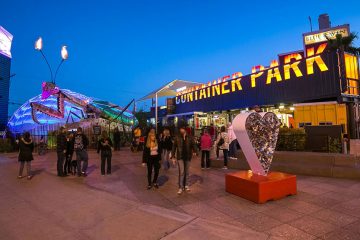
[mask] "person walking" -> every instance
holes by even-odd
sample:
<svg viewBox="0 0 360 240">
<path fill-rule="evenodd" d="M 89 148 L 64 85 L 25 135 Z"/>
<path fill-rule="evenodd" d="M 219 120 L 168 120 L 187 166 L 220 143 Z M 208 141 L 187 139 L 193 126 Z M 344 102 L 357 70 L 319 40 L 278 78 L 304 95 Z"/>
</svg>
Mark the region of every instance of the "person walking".
<svg viewBox="0 0 360 240">
<path fill-rule="evenodd" d="M 223 169 L 228 169 L 227 164 L 228 164 L 228 160 L 229 144 L 229 139 L 228 134 L 226 131 L 226 130 L 225 126 L 222 126 L 221 129 L 221 131 L 217 138 L 216 145 L 217 147 L 218 145 L 219 149 L 223 151 L 224 162 L 224 166 Z"/>
<path fill-rule="evenodd" d="M 144 150 L 144 157 L 147 164 L 147 171 L 148 185 L 147 189 L 149 190 L 153 187 L 157 188 L 159 187 L 157 181 L 159 173 L 161 156 L 161 149 L 156 138 L 155 134 L 150 132 L 147 138 L 146 144 Z M 152 180 L 152 173 L 154 169 L 154 176 Z"/>
<path fill-rule="evenodd" d="M 227 133 L 228 133 L 229 143 L 229 158 L 233 160 L 236 159 L 237 144 L 238 142 L 231 123 L 229 123 Z"/>
<path fill-rule="evenodd" d="M 88 162 L 88 156 L 87 149 L 89 142 L 88 138 L 87 137 L 83 132 L 81 127 L 77 127 L 77 132 L 74 138 L 74 149 L 76 153 L 77 163 L 77 173 L 79 177 L 83 176 L 86 177 L 87 175 L 86 170 L 87 172 Z"/>
<path fill-rule="evenodd" d="M 162 151 L 161 157 L 163 166 L 164 169 L 167 170 L 170 168 L 170 162 L 169 160 L 170 154 L 172 150 L 172 146 L 173 144 L 171 136 L 170 131 L 169 129 L 164 129 L 163 134 L 160 140 L 160 144 Z"/>
<path fill-rule="evenodd" d="M 154 128 L 150 128 L 147 134 L 144 138 L 144 142 L 146 146 L 148 136 L 151 134 L 154 134 L 156 137 L 156 132 Z M 142 165 L 143 167 L 147 166 L 145 154 L 145 152 L 144 150 L 143 152 L 142 161 Z M 144 149 L 145 151 L 145 147 Z"/>
<path fill-rule="evenodd" d="M 23 137 L 18 141 L 19 149 L 19 153 L 18 160 L 20 163 L 19 173 L 18 177 L 19 179 L 23 178 L 22 173 L 23 175 L 23 169 L 26 162 L 27 172 L 27 180 L 31 180 L 32 177 L 31 172 L 31 161 L 33 160 L 33 156 L 34 144 L 32 140 L 29 132 L 25 132 Z"/>
<path fill-rule="evenodd" d="M 204 132 L 200 139 L 200 147 L 202 152 L 201 159 L 201 168 L 203 169 L 207 168 L 208 170 L 210 167 L 210 151 L 212 147 L 212 139 L 207 129 L 204 129 Z"/>
<path fill-rule="evenodd" d="M 114 150 L 116 151 L 120 151 L 120 147 L 121 137 L 120 132 L 118 128 L 116 128 L 114 132 L 113 139 L 114 137 Z"/>
<path fill-rule="evenodd" d="M 66 143 L 65 164 L 64 167 L 64 174 L 66 175 L 71 173 L 72 172 L 72 168 L 71 164 L 74 150 L 74 135 L 73 133 L 69 133 L 67 136 Z"/>
<path fill-rule="evenodd" d="M 172 150 L 172 155 L 173 163 L 175 164 L 177 160 L 179 171 L 179 186 L 178 195 L 182 194 L 184 190 L 188 192 L 190 191 L 189 182 L 188 182 L 190 162 L 193 154 L 196 154 L 197 148 L 193 137 L 188 135 L 184 126 L 180 127 L 180 135 L 175 138 Z"/>
<path fill-rule="evenodd" d="M 57 136 L 57 144 L 56 148 L 57 152 L 57 176 L 62 177 L 68 176 L 64 174 L 64 164 L 66 149 L 66 144 L 67 140 L 66 138 L 65 131 L 66 131 L 64 127 L 60 127 L 59 132 Z"/>
<path fill-rule="evenodd" d="M 105 176 L 105 163 L 107 166 L 106 170 L 107 169 L 106 173 L 107 175 L 111 175 L 111 163 L 113 146 L 112 142 L 106 131 L 103 131 L 102 134 L 101 138 L 98 142 L 98 148 L 97 153 L 100 153 L 101 151 L 101 175 L 104 176 Z"/>
</svg>

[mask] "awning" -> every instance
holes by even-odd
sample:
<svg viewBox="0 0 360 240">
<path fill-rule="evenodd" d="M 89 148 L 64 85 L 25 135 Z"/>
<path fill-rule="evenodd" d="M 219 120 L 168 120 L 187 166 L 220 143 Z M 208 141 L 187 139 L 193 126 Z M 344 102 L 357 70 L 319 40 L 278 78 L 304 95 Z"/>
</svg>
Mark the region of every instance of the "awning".
<svg viewBox="0 0 360 240">
<path fill-rule="evenodd" d="M 162 97 L 171 97 L 176 96 L 177 90 L 182 89 L 180 90 L 184 90 L 191 87 L 202 84 L 202 83 L 195 82 L 183 80 L 176 79 L 155 90 L 143 97 L 136 101 L 144 101 L 144 100 Z"/>
<path fill-rule="evenodd" d="M 198 114 L 201 115 L 205 113 L 202 112 L 185 112 L 187 113 L 172 114 L 167 115 L 166 117 L 176 117 L 190 115 Z"/>
</svg>

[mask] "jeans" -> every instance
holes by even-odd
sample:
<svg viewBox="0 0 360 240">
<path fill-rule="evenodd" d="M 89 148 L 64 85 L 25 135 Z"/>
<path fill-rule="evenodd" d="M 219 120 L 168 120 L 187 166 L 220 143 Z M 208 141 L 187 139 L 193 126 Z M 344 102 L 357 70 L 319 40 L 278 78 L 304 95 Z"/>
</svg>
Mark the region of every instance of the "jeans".
<svg viewBox="0 0 360 240">
<path fill-rule="evenodd" d="M 229 156 L 231 157 L 235 157 L 237 149 L 237 141 L 236 139 L 232 141 L 229 146 Z"/>
<path fill-rule="evenodd" d="M 26 161 L 27 171 L 27 176 L 31 176 L 31 161 Z M 25 163 L 25 161 L 21 161 L 20 163 L 19 176 L 22 176 L 23 170 Z"/>
<path fill-rule="evenodd" d="M 154 183 L 157 183 L 158 176 L 159 174 L 160 164 L 159 159 L 157 155 L 153 156 L 150 156 L 147 161 L 147 166 L 148 176 L 147 174 L 148 181 L 148 185 L 151 186 L 153 182 Z M 154 177 L 152 181 L 152 172 L 154 168 Z"/>
<path fill-rule="evenodd" d="M 168 170 L 170 166 L 169 158 L 170 154 L 170 150 L 164 149 L 162 151 L 162 160 L 163 168 L 166 170 Z"/>
<path fill-rule="evenodd" d="M 72 154 L 68 154 L 67 153 L 65 162 L 64 167 L 64 174 L 72 173 L 71 172 L 71 168 Z"/>
<path fill-rule="evenodd" d="M 61 151 L 62 152 L 57 152 L 57 175 L 59 176 L 63 176 L 64 174 L 64 165 L 65 153 Z"/>
<path fill-rule="evenodd" d="M 202 150 L 201 161 L 201 168 L 209 168 L 210 166 L 210 151 L 208 150 Z"/>
<path fill-rule="evenodd" d="M 229 150 L 227 149 L 223 149 L 224 164 L 224 167 L 227 167 L 228 160 L 228 156 Z"/>
<path fill-rule="evenodd" d="M 179 188 L 183 189 L 186 186 L 188 186 L 189 177 L 189 173 L 190 161 L 178 160 L 179 172 Z"/>
<path fill-rule="evenodd" d="M 81 173 L 86 173 L 86 172 L 88 165 L 88 154 L 86 150 L 84 149 L 76 152 L 77 160 L 77 171 L 78 175 L 81 175 Z M 83 166 L 81 168 L 81 162 L 83 162 Z"/>
<path fill-rule="evenodd" d="M 106 172 L 107 174 L 111 174 L 111 164 L 112 154 L 106 153 L 102 153 L 101 156 L 101 174 L 103 175 L 105 174 L 105 162 L 107 166 L 107 172 Z"/>
</svg>

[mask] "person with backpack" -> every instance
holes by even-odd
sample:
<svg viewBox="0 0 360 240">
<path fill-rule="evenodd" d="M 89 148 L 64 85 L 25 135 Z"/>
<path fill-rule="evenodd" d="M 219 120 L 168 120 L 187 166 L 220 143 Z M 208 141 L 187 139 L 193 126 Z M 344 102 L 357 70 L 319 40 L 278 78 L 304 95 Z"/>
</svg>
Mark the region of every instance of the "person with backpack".
<svg viewBox="0 0 360 240">
<path fill-rule="evenodd" d="M 228 163 L 229 144 L 229 139 L 228 134 L 226 131 L 226 130 L 225 126 L 222 126 L 221 129 L 221 131 L 217 138 L 216 145 L 219 149 L 223 151 L 224 162 L 224 166 L 223 169 L 228 169 L 227 165 Z"/>
<path fill-rule="evenodd" d="M 87 149 L 89 142 L 89 141 L 86 135 L 82 133 L 82 128 L 78 126 L 77 131 L 77 132 L 74 138 L 74 149 L 76 153 L 77 161 L 77 173 L 79 177 L 83 176 L 86 177 L 87 175 L 86 170 L 87 172 L 88 162 L 88 156 Z"/>
<path fill-rule="evenodd" d="M 22 174 L 25 163 L 26 163 L 27 169 L 27 179 L 30 181 L 32 177 L 31 172 L 31 162 L 34 158 L 33 157 L 34 144 L 30 136 L 30 132 L 25 132 L 23 137 L 18 140 L 19 149 L 19 153 L 18 160 L 20 162 L 20 166 L 18 178 L 19 179 L 23 178 Z"/>
<path fill-rule="evenodd" d="M 98 142 L 98 148 L 97 153 L 101 153 L 101 175 L 104 176 L 105 176 L 105 162 L 107 166 L 107 172 L 106 170 L 107 175 L 111 175 L 111 162 L 113 146 L 112 142 L 106 131 L 104 131 L 103 130 L 101 139 Z"/>
</svg>

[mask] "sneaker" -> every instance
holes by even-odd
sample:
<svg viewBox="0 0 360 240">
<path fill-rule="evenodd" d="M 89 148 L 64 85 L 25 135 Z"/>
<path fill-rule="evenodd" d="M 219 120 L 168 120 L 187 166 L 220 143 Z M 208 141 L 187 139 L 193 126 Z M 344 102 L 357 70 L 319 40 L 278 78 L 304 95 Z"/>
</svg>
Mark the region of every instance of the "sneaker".
<svg viewBox="0 0 360 240">
<path fill-rule="evenodd" d="M 202 167 L 201 166 L 201 170 L 204 170 L 206 168 Z"/>
<path fill-rule="evenodd" d="M 229 167 L 225 166 L 221 169 L 227 170 L 228 168 Z"/>
<path fill-rule="evenodd" d="M 190 192 L 191 190 L 189 186 L 185 186 L 185 190 L 186 192 Z"/>
<path fill-rule="evenodd" d="M 82 172 L 81 174 L 83 177 L 87 177 L 88 176 L 86 172 Z"/>
<path fill-rule="evenodd" d="M 31 180 L 33 176 L 31 175 L 30 174 L 27 178 L 27 180 Z"/>
<path fill-rule="evenodd" d="M 160 186 L 156 183 L 154 183 L 153 185 L 157 190 L 159 187 Z"/>
<path fill-rule="evenodd" d="M 153 187 L 150 185 L 149 185 L 147 186 L 147 190 L 149 190 Z"/>
<path fill-rule="evenodd" d="M 24 177 L 19 175 L 17 178 L 20 179 Z"/>
<path fill-rule="evenodd" d="M 181 188 L 180 187 L 177 193 L 179 195 L 181 195 L 183 193 L 183 189 Z"/>
</svg>

